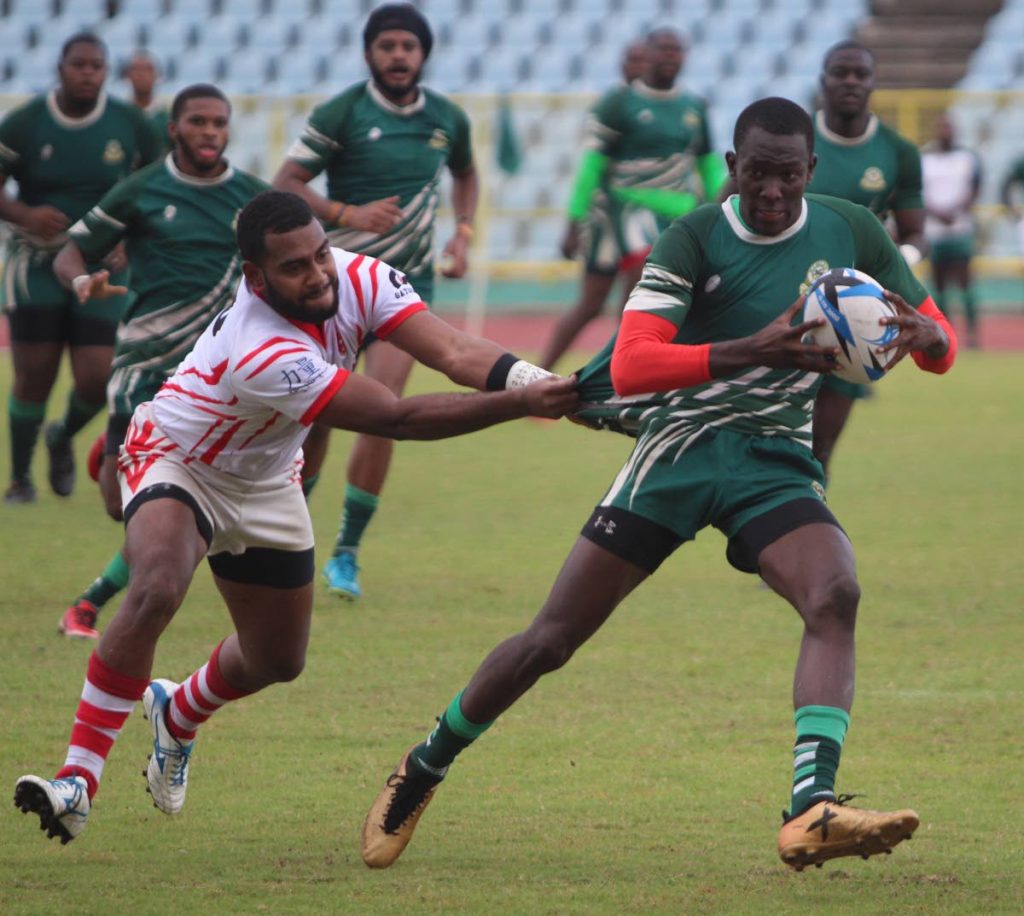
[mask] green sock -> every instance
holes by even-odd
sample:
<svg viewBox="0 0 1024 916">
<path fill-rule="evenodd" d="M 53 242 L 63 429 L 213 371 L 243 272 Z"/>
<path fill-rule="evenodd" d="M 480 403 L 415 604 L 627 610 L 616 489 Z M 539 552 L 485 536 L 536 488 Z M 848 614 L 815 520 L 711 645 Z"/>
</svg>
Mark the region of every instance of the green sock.
<svg viewBox="0 0 1024 916">
<path fill-rule="evenodd" d="M 821 800 L 835 800 L 834 786 L 842 747 L 850 721 L 849 713 L 839 708 L 826 706 L 805 706 L 796 710 L 794 718 L 796 725 L 796 741 L 793 748 L 794 768 L 790 815 L 796 815 Z"/>
<path fill-rule="evenodd" d="M 320 477 L 319 471 L 318 473 L 302 479 L 302 488 L 304 497 L 308 500 L 309 497 L 313 491 Z"/>
<path fill-rule="evenodd" d="M 968 332 L 970 338 L 975 338 L 977 334 L 978 315 L 976 294 L 973 286 L 968 286 L 963 291 L 963 304 Z"/>
<path fill-rule="evenodd" d="M 101 404 L 92 404 L 85 401 L 73 390 L 68 397 L 65 414 L 61 422 L 61 428 L 65 438 L 70 439 L 88 423 L 105 406 Z"/>
<path fill-rule="evenodd" d="M 493 723 L 475 724 L 466 719 L 462 713 L 460 703 L 463 691 L 460 691 L 442 714 L 434 729 L 425 741 L 414 748 L 410 756 L 413 762 L 422 770 L 439 778 L 443 778 L 449 766 L 460 752 L 471 744 Z"/>
<path fill-rule="evenodd" d="M 34 449 L 45 414 L 46 405 L 23 402 L 11 395 L 8 400 L 8 414 L 11 439 L 11 480 L 22 480 L 28 478 Z"/>
<path fill-rule="evenodd" d="M 363 490 L 350 484 L 346 484 L 341 526 L 332 555 L 337 556 L 344 551 L 355 552 L 367 527 L 375 512 L 379 501 L 378 496 Z"/>
<path fill-rule="evenodd" d="M 127 585 L 129 578 L 130 570 L 120 550 L 112 559 L 101 574 L 80 597 L 90 602 L 98 609 L 102 606 Z"/>
</svg>

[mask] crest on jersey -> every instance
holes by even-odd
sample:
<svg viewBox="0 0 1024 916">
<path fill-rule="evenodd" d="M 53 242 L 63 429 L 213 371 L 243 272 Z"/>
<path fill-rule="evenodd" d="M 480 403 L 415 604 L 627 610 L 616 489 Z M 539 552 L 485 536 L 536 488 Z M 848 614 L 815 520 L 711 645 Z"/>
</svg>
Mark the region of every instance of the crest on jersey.
<svg viewBox="0 0 1024 916">
<path fill-rule="evenodd" d="M 52 156 L 54 149 L 52 144 L 45 144 L 40 151 L 40 159 L 43 161 L 48 161 Z"/>
<path fill-rule="evenodd" d="M 884 174 L 880 168 L 873 166 L 869 166 L 865 171 L 859 183 L 860 186 L 863 190 L 877 192 L 885 189 L 886 183 Z"/>
<path fill-rule="evenodd" d="M 367 140 L 370 142 L 374 142 L 378 140 L 382 135 L 382 130 L 379 126 L 374 126 L 368 131 L 367 136 Z"/>
<path fill-rule="evenodd" d="M 117 165 L 123 162 L 125 158 L 125 152 L 120 142 L 116 139 L 112 139 L 107 142 L 103 155 L 103 162 L 108 165 Z"/>
<path fill-rule="evenodd" d="M 800 295 L 805 295 L 814 282 L 830 270 L 830 266 L 826 260 L 822 259 L 816 261 L 811 264 L 806 273 L 804 282 L 800 285 L 799 289 Z"/>
<path fill-rule="evenodd" d="M 427 145 L 433 149 L 443 150 L 448 148 L 449 144 L 449 140 L 447 134 L 441 128 L 435 128 L 432 133 Z"/>
<path fill-rule="evenodd" d="M 823 485 L 817 481 L 811 481 L 811 486 L 817 497 L 823 501 L 826 501 L 826 491 Z"/>
<path fill-rule="evenodd" d="M 638 113 L 637 120 L 641 123 L 646 124 L 652 122 L 654 117 L 653 113 L 648 109 L 644 108 Z"/>
<path fill-rule="evenodd" d="M 692 129 L 696 129 L 700 124 L 700 116 L 694 111 L 689 109 L 683 114 L 682 119 L 684 125 Z"/>
<path fill-rule="evenodd" d="M 172 204 L 168 204 L 164 209 L 163 214 L 165 221 L 169 221 L 173 220 L 177 213 L 176 207 Z"/>
</svg>

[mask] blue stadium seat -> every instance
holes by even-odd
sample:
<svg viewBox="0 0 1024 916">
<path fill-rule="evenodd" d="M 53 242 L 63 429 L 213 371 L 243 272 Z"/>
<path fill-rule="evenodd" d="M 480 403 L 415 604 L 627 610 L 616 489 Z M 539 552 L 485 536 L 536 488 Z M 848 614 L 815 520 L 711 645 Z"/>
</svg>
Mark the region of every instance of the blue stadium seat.
<svg viewBox="0 0 1024 916">
<path fill-rule="evenodd" d="M 107 17 L 107 0 L 60 0 L 59 8 L 61 16 L 69 16 L 80 20 L 83 22 L 96 23 Z"/>
<path fill-rule="evenodd" d="M 541 31 L 539 21 L 530 16 L 519 15 L 506 18 L 499 23 L 492 36 L 497 44 L 522 48 L 529 50 L 540 44 Z"/>
<path fill-rule="evenodd" d="M 323 61 L 311 55 L 294 51 L 283 55 L 277 60 L 276 81 L 271 88 L 276 94 L 289 95 L 322 91 L 325 73 Z"/>
<path fill-rule="evenodd" d="M 702 34 L 700 40 L 704 43 L 719 47 L 725 51 L 735 53 L 744 44 L 752 30 L 749 21 L 741 15 L 733 14 L 723 10 L 716 14 L 711 18 L 702 22 Z"/>
<path fill-rule="evenodd" d="M 57 57 L 49 47 L 24 51 L 15 58 L 13 77 L 10 84 L 12 92 L 34 94 L 49 90 L 57 83 Z"/>
<path fill-rule="evenodd" d="M 125 56 L 141 44 L 144 37 L 144 33 L 137 19 L 124 15 L 103 21 L 96 30 L 107 45 L 113 58 Z"/>
<path fill-rule="evenodd" d="M 169 12 L 186 18 L 193 22 L 203 21 L 213 15 L 214 6 L 212 0 L 170 0 Z"/>
<path fill-rule="evenodd" d="M 214 16 L 197 23 L 194 32 L 195 39 L 198 46 L 223 55 L 229 54 L 244 43 L 247 33 L 247 28 L 245 24 L 230 16 Z"/>
<path fill-rule="evenodd" d="M 518 91 L 527 92 L 564 92 L 571 88 L 577 65 L 577 59 L 560 54 L 542 52 L 533 54 L 527 61 L 527 75 L 525 81 L 518 87 Z"/>
<path fill-rule="evenodd" d="M 487 48 L 491 43 L 492 22 L 487 17 L 467 15 L 446 27 L 442 39 L 443 45 L 459 48 L 466 53 L 478 54 Z"/>
<path fill-rule="evenodd" d="M 341 44 L 340 35 L 340 29 L 337 23 L 324 17 L 316 16 L 304 20 L 297 24 L 296 29 L 297 45 L 302 48 L 316 55 L 325 56 L 335 53 Z"/>
<path fill-rule="evenodd" d="M 243 22 L 252 23 L 264 16 L 267 7 L 266 0 L 219 0 L 220 15 L 230 17 Z M 295 11 L 292 7 L 290 15 L 295 16 Z"/>
<path fill-rule="evenodd" d="M 224 61 L 224 88 L 232 93 L 245 94 L 253 94 L 267 91 L 270 69 L 270 62 L 262 49 L 241 49 L 226 57 Z"/>
<path fill-rule="evenodd" d="M 12 0 L 5 18 L 10 20 L 19 22 L 25 27 L 38 25 L 49 21 L 52 17 L 52 10 L 48 4 L 42 3 L 37 0 Z"/>
<path fill-rule="evenodd" d="M 291 18 L 272 16 L 265 16 L 253 22 L 248 30 L 247 43 L 248 47 L 260 49 L 268 55 L 277 55 L 294 45 L 299 37 L 299 31 Z"/>
<path fill-rule="evenodd" d="M 163 59 L 176 57 L 194 44 L 193 23 L 182 16 L 168 15 L 152 22 L 144 28 L 145 46 Z"/>
<path fill-rule="evenodd" d="M 328 83 L 336 88 L 330 91 L 339 91 L 351 84 L 363 81 L 368 78 L 367 68 L 364 60 L 361 55 L 350 51 L 336 53 L 326 61 L 326 79 Z"/>
</svg>

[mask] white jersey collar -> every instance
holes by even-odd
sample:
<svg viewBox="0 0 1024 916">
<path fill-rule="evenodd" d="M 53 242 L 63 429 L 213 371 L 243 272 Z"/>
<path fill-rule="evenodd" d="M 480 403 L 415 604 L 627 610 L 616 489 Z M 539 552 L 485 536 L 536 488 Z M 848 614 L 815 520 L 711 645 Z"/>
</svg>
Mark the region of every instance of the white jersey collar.
<svg viewBox="0 0 1024 916">
<path fill-rule="evenodd" d="M 173 153 L 168 153 L 164 160 L 166 168 L 173 178 L 185 184 L 200 187 L 210 187 L 226 183 L 236 174 L 230 163 L 225 160 L 227 167 L 224 172 L 211 178 L 201 178 L 184 174 L 176 165 L 173 158 Z"/>
<path fill-rule="evenodd" d="M 826 125 L 824 111 L 818 110 L 815 115 L 817 132 L 826 140 L 836 145 L 851 147 L 863 145 L 872 139 L 876 133 L 879 125 L 878 117 L 872 113 L 869 118 L 865 131 L 857 137 L 844 137 L 828 129 Z"/>
<path fill-rule="evenodd" d="M 73 118 L 63 113 L 57 103 L 56 97 L 58 89 L 54 87 L 46 96 L 46 105 L 51 115 L 60 126 L 70 129 L 81 129 L 92 125 L 101 118 L 105 110 L 107 102 L 107 95 L 103 90 L 98 95 L 96 104 L 92 111 L 80 118 Z"/>
<path fill-rule="evenodd" d="M 683 89 L 679 86 L 674 86 L 665 90 L 660 90 L 650 86 L 641 79 L 638 79 L 630 83 L 630 87 L 640 96 L 653 100 L 664 100 L 677 98 L 683 94 Z"/>
<path fill-rule="evenodd" d="M 418 86 L 418 93 L 415 101 L 405 106 L 399 106 L 387 99 L 371 79 L 367 81 L 367 93 L 376 104 L 387 111 L 400 116 L 409 116 L 423 109 L 426 102 L 426 94 L 423 86 Z"/>
<path fill-rule="evenodd" d="M 763 245 L 770 245 L 778 243 L 790 238 L 800 231 L 806 223 L 808 210 L 806 199 L 802 199 L 800 216 L 792 225 L 777 235 L 771 236 L 761 235 L 753 232 L 744 225 L 737 212 L 738 206 L 738 195 L 734 194 L 721 203 L 721 208 L 730 227 L 741 240 L 752 244 Z"/>
</svg>

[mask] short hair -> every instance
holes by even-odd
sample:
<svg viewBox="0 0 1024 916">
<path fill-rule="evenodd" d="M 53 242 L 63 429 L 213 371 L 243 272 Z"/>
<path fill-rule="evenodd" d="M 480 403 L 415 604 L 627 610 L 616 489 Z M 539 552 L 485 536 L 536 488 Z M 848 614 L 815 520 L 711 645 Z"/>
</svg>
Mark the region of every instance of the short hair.
<svg viewBox="0 0 1024 916">
<path fill-rule="evenodd" d="M 170 115 L 171 121 L 177 121 L 181 115 L 187 102 L 192 99 L 201 98 L 215 98 L 227 103 L 230 114 L 231 104 L 226 95 L 216 86 L 206 83 L 196 83 L 188 86 L 178 92 L 173 99 Z"/>
<path fill-rule="evenodd" d="M 740 114 L 735 124 L 733 140 L 734 151 L 738 151 L 746 136 L 752 128 L 758 127 L 770 134 L 783 136 L 802 134 L 807 141 L 809 151 L 814 152 L 814 129 L 812 121 L 807 112 L 793 101 L 779 97 L 769 97 L 758 100 L 747 106 Z"/>
<path fill-rule="evenodd" d="M 88 31 L 80 31 L 70 36 L 62 45 L 59 57 L 60 62 L 64 61 L 72 47 L 79 43 L 84 43 L 93 45 L 101 50 L 105 58 L 108 58 L 108 50 L 104 41 L 95 33 Z"/>
<path fill-rule="evenodd" d="M 643 40 L 647 46 L 662 38 L 668 38 L 676 41 L 685 49 L 687 46 L 687 39 L 681 32 L 669 26 L 660 26 L 652 29 L 647 33 Z"/>
<path fill-rule="evenodd" d="M 831 46 L 826 52 L 822 61 L 822 73 L 828 69 L 829 62 L 833 55 L 842 51 L 851 50 L 859 51 L 868 54 L 872 62 L 872 67 L 875 63 L 875 56 L 872 50 L 862 43 L 852 39 L 848 39 L 839 42 Z"/>
<path fill-rule="evenodd" d="M 257 195 L 242 209 L 237 220 L 236 237 L 240 253 L 244 260 L 259 265 L 265 254 L 265 237 L 268 233 L 282 234 L 307 225 L 316 218 L 309 205 L 302 197 L 290 192 L 271 189 Z"/>
</svg>

